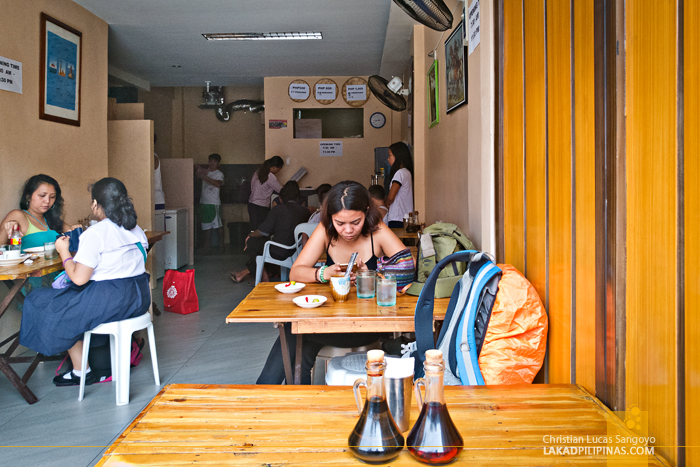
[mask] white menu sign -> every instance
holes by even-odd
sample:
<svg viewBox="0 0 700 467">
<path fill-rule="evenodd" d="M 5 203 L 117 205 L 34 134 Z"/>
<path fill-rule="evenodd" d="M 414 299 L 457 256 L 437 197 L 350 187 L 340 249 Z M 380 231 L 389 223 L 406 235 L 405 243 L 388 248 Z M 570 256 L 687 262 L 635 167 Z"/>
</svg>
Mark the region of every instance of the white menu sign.
<svg viewBox="0 0 700 467">
<path fill-rule="evenodd" d="M 347 85 L 346 87 L 347 101 L 367 101 L 366 85 Z"/>
<path fill-rule="evenodd" d="M 4 90 L 22 94 L 22 63 L 4 57 L 0 57 L 0 90 Z"/>
<path fill-rule="evenodd" d="M 469 49 L 468 53 L 471 55 L 476 47 L 480 42 L 480 7 L 479 0 L 474 0 L 469 8 L 468 16 Z"/>
<path fill-rule="evenodd" d="M 336 84 L 315 84 L 315 98 L 318 100 L 335 100 L 336 96 Z"/>
<path fill-rule="evenodd" d="M 343 142 L 320 142 L 320 156 L 341 156 L 342 158 L 343 152 Z"/>
<path fill-rule="evenodd" d="M 308 99 L 310 90 L 308 84 L 304 83 L 291 83 L 289 87 L 289 94 L 290 98 L 295 99 L 304 100 Z"/>
</svg>

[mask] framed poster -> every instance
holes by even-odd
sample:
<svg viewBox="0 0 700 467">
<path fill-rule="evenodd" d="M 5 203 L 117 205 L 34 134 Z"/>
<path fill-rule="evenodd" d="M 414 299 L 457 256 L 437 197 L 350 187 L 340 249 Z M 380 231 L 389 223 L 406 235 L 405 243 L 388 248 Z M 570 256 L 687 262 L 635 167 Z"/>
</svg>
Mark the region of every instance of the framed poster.
<svg viewBox="0 0 700 467">
<path fill-rule="evenodd" d="M 460 22 L 456 27 L 445 43 L 446 81 L 446 113 L 448 113 L 466 102 L 466 63 L 464 49 L 464 23 Z"/>
<path fill-rule="evenodd" d="M 82 64 L 82 33 L 75 29 L 41 12 L 41 58 L 40 87 L 40 118 L 43 119 L 76 126 L 80 126 L 81 84 Z"/>
<path fill-rule="evenodd" d="M 438 61 L 434 60 L 427 74 L 427 87 L 428 111 L 429 129 L 439 123 L 439 103 L 438 80 Z"/>
</svg>

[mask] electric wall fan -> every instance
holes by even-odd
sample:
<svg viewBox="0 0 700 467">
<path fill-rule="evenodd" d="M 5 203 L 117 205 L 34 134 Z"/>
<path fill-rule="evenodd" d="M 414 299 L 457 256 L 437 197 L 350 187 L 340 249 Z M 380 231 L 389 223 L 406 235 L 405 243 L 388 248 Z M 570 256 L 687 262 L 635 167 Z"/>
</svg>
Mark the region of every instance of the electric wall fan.
<svg viewBox="0 0 700 467">
<path fill-rule="evenodd" d="M 384 78 L 378 75 L 371 75 L 368 80 L 369 88 L 375 97 L 386 106 L 395 111 L 402 111 L 406 109 L 406 101 L 404 96 L 410 92 L 406 89 L 402 89 L 402 80 L 398 77 L 393 77 L 391 81 L 389 82 Z"/>
<path fill-rule="evenodd" d="M 393 1 L 415 20 L 437 31 L 445 31 L 452 28 L 453 15 L 442 0 L 395 0 Z"/>
</svg>

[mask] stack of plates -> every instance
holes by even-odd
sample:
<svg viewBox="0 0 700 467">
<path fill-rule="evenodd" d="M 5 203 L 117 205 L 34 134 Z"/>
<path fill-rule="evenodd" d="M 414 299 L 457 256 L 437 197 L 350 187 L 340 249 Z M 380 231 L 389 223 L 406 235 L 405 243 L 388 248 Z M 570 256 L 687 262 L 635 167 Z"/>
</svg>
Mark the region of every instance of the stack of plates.
<svg viewBox="0 0 700 467">
<path fill-rule="evenodd" d="M 0 266 L 11 266 L 19 264 L 26 260 L 30 255 L 31 254 L 22 254 L 19 258 L 9 259 L 2 259 L 0 256 Z"/>
</svg>

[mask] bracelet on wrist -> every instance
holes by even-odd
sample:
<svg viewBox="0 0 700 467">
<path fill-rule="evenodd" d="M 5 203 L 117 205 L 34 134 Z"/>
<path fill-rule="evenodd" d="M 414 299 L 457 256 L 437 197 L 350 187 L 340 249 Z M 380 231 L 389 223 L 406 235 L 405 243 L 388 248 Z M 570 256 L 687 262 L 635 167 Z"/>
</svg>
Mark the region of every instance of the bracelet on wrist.
<svg viewBox="0 0 700 467">
<path fill-rule="evenodd" d="M 73 258 L 74 257 L 69 257 L 64 260 L 63 261 L 63 265 L 65 268 L 65 264 L 68 260 L 72 260 Z"/>
<path fill-rule="evenodd" d="M 315 282 L 320 282 L 319 277 L 319 272 L 320 268 L 315 268 L 315 273 L 314 271 L 315 277 Z"/>
<path fill-rule="evenodd" d="M 324 276 L 325 270 L 327 267 L 328 266 L 324 265 L 322 266 L 321 266 L 319 275 L 321 284 L 322 283 L 327 283 L 328 281 L 329 280 L 325 280 Z"/>
</svg>

